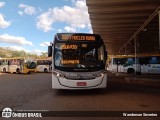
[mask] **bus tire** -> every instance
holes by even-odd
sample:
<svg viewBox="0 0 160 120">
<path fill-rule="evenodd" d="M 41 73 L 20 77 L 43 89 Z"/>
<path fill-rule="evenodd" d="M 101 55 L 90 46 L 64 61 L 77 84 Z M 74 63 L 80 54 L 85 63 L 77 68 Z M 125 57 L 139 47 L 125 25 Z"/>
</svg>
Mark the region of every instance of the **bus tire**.
<svg viewBox="0 0 160 120">
<path fill-rule="evenodd" d="M 17 71 L 15 72 L 20 74 L 20 69 L 18 67 L 16 70 Z"/>
<path fill-rule="evenodd" d="M 128 74 L 134 74 L 135 70 L 133 68 L 129 68 L 127 71 Z"/>
<path fill-rule="evenodd" d="M 47 74 L 48 71 L 46 67 L 44 70 L 44 72 L 46 72 Z"/>
<path fill-rule="evenodd" d="M 30 71 L 28 72 L 27 73 L 27 74 L 31 74 L 31 71 Z"/>
<path fill-rule="evenodd" d="M 6 73 L 6 68 L 3 68 L 3 73 Z"/>
</svg>

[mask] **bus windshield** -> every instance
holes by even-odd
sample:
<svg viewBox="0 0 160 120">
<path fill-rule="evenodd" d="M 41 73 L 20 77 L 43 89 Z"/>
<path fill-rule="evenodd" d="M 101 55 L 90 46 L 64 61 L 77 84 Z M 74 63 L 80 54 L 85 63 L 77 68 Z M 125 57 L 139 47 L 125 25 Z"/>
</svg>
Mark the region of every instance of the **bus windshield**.
<svg viewBox="0 0 160 120">
<path fill-rule="evenodd" d="M 76 70 L 80 70 L 88 69 L 92 68 L 92 69 L 96 68 L 100 68 L 104 67 L 105 63 L 104 50 L 105 52 L 104 45 L 102 43 L 98 43 L 95 42 L 91 43 L 56 43 L 55 45 L 54 64 L 56 69 L 56 67 L 61 68 L 68 68 Z"/>
<path fill-rule="evenodd" d="M 35 69 L 36 67 L 36 62 L 30 61 L 26 61 L 25 64 L 26 68 L 31 69 Z"/>
</svg>

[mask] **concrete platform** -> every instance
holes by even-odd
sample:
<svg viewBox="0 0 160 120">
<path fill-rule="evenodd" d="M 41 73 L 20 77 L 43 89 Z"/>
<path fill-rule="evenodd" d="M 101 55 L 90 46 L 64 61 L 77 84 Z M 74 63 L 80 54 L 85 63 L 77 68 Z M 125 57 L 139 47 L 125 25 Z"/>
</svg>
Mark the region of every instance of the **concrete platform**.
<svg viewBox="0 0 160 120">
<path fill-rule="evenodd" d="M 152 79 L 149 75 L 149 77 L 145 76 L 139 76 L 141 77 L 137 76 L 131 76 L 133 77 L 129 76 L 131 77 L 125 77 L 126 82 L 130 84 L 146 85 L 148 86 L 159 87 L 160 89 L 160 79 L 156 77 L 152 77 Z"/>
<path fill-rule="evenodd" d="M 156 75 L 149 74 L 135 75 L 131 74 L 119 73 L 114 73 L 115 76 L 119 77 L 123 77 L 126 83 L 133 85 L 146 86 L 156 87 L 160 88 L 160 74 Z M 111 74 L 113 73 L 108 73 Z"/>
</svg>

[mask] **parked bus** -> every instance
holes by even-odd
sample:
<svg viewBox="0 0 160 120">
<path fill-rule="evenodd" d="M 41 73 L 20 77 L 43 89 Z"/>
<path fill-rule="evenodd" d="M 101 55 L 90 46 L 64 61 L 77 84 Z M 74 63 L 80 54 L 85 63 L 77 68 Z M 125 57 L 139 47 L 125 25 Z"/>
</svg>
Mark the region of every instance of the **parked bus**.
<svg viewBox="0 0 160 120">
<path fill-rule="evenodd" d="M 131 55 L 129 56 L 116 56 L 112 58 L 111 59 L 110 63 L 109 64 L 108 70 L 114 72 L 120 72 L 132 74 L 136 73 L 149 74 L 147 73 L 154 74 L 160 74 L 160 54 L 148 55 L 150 54 L 146 55 L 148 54 L 144 55 L 140 55 L 136 56 L 136 60 L 135 61 L 135 57 Z"/>
<path fill-rule="evenodd" d="M 35 60 L 37 61 L 37 65 L 36 70 L 38 72 L 50 72 L 51 71 L 51 67 L 52 61 L 48 59 L 37 59 L 39 60 Z"/>
<path fill-rule="evenodd" d="M 26 73 L 35 72 L 36 66 L 36 62 L 35 62 L 31 60 L 27 60 L 23 58 L 3 58 L 1 59 L 0 60 L 0 72 L 4 72 L 4 73 L 8 72 L 13 73 Z"/>
<path fill-rule="evenodd" d="M 107 56 L 107 51 L 106 51 L 104 43 L 100 35 L 94 34 L 73 33 L 57 33 L 54 38 L 53 43 L 48 48 L 48 57 L 52 56 L 52 88 L 55 89 L 86 89 L 101 88 L 105 88 L 107 84 L 107 74 L 105 68 Z"/>
</svg>

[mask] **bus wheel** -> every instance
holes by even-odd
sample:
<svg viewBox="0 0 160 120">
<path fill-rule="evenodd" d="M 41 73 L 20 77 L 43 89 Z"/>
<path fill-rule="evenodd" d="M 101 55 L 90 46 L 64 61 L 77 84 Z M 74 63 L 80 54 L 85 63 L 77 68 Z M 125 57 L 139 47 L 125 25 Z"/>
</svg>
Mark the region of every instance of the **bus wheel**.
<svg viewBox="0 0 160 120">
<path fill-rule="evenodd" d="M 44 72 L 46 72 L 47 74 L 48 71 L 46 67 L 44 70 Z"/>
<path fill-rule="evenodd" d="M 31 71 L 30 71 L 28 72 L 27 73 L 27 74 L 31 74 Z"/>
<path fill-rule="evenodd" d="M 6 73 L 6 69 L 4 67 L 3 69 L 3 73 Z"/>
<path fill-rule="evenodd" d="M 133 68 L 129 68 L 127 71 L 128 74 L 134 74 L 134 72 L 135 72 Z"/>
<path fill-rule="evenodd" d="M 20 73 L 20 69 L 18 67 L 16 71 L 18 73 Z"/>
</svg>

